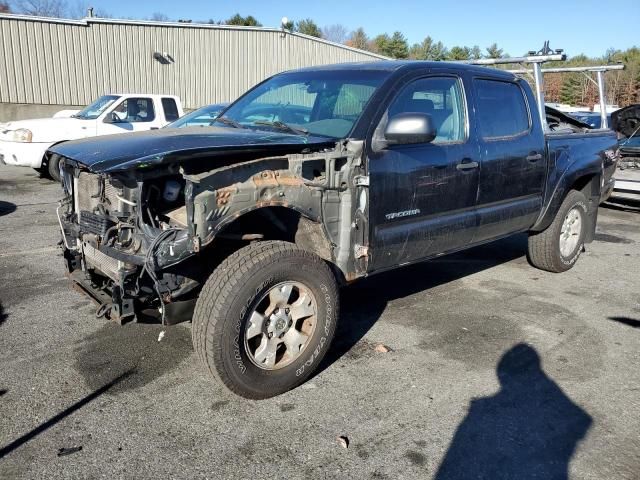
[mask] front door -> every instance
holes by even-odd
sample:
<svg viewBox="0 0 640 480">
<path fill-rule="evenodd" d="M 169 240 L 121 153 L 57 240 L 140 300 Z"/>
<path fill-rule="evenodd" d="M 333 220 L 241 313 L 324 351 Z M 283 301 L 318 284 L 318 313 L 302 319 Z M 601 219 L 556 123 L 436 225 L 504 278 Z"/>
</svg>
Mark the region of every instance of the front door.
<svg viewBox="0 0 640 480">
<path fill-rule="evenodd" d="M 154 108 L 153 99 L 146 97 L 129 97 L 124 100 L 110 112 L 106 115 L 116 120 L 112 122 L 106 123 L 102 121 L 98 122 L 97 135 L 103 135 L 123 133 L 148 130 L 159 127 L 156 121 L 156 113 Z"/>
<path fill-rule="evenodd" d="M 479 157 L 477 147 L 470 141 L 469 118 L 463 79 L 457 76 L 445 74 L 418 78 L 408 82 L 390 103 L 375 134 L 384 130 L 387 121 L 395 115 L 407 112 L 430 114 L 437 129 L 437 137 L 431 143 L 404 145 L 389 145 L 371 152 L 369 156 L 370 194 L 371 205 L 369 213 L 371 227 L 370 270 L 379 270 L 411 262 L 463 247 L 471 241 L 476 227 L 475 209 L 479 177 Z"/>
</svg>

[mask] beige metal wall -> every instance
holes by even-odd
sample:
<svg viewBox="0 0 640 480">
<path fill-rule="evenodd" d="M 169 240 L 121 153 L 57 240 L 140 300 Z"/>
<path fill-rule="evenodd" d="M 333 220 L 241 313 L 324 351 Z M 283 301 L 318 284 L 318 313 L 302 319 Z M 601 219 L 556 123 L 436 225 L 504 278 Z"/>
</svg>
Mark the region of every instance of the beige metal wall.
<svg viewBox="0 0 640 480">
<path fill-rule="evenodd" d="M 83 105 L 106 93 L 160 93 L 180 95 L 185 108 L 195 108 L 208 103 L 233 100 L 249 88 L 270 75 L 285 70 L 314 65 L 358 61 L 373 61 L 383 57 L 297 34 L 283 33 L 275 29 L 238 28 L 185 24 L 89 19 L 78 21 L 65 21 L 0 14 L 0 103 Z M 174 60 L 164 65 L 153 58 L 155 51 Z"/>
</svg>

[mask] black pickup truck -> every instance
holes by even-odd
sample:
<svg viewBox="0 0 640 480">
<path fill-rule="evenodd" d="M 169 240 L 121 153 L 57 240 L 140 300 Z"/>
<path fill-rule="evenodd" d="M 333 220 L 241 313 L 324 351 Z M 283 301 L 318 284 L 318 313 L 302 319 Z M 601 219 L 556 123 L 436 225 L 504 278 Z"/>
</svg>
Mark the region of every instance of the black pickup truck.
<svg viewBox="0 0 640 480">
<path fill-rule="evenodd" d="M 555 273 L 569 270 L 594 234 L 599 200 L 610 186 L 616 160 L 616 135 L 610 130 L 594 130 L 556 112 L 540 118 L 529 84 L 509 73 L 493 69 L 440 62 L 383 62 L 326 66 L 283 73 L 265 80 L 228 107 L 211 127 L 154 131 L 68 142 L 52 148 L 51 155 L 59 155 L 64 198 L 58 210 L 66 268 L 74 282 L 100 303 L 99 313 L 121 322 L 154 312 L 165 325 L 191 319 L 195 351 L 211 373 L 237 394 L 254 399 L 274 396 L 302 383 L 317 367 L 331 342 L 338 318 L 338 287 L 366 276 L 460 250 L 520 232 L 529 232 L 528 257 L 532 265 Z"/>
</svg>

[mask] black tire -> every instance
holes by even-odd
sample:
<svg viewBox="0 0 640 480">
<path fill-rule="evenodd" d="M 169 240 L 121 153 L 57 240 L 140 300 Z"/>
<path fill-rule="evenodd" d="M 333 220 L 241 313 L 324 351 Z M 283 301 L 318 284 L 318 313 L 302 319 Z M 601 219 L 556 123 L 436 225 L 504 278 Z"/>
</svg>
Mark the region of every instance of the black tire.
<svg viewBox="0 0 640 480">
<path fill-rule="evenodd" d="M 540 232 L 530 232 L 528 239 L 528 260 L 535 267 L 551 272 L 557 273 L 566 271 L 573 267 L 584 248 L 584 241 L 588 226 L 589 219 L 588 214 L 588 205 L 586 197 L 579 191 L 573 190 L 568 193 L 560 207 L 552 223 L 544 230 Z M 569 212 L 575 209 L 580 218 L 580 230 L 576 245 L 569 253 L 563 254 L 560 247 L 560 238 L 563 224 Z"/>
<path fill-rule="evenodd" d="M 303 383 L 315 370 L 327 351 L 334 336 L 339 307 L 337 283 L 335 277 L 326 263 L 316 255 L 301 249 L 294 244 L 280 241 L 265 241 L 252 244 L 237 251 L 224 260 L 209 277 L 201 292 L 193 314 L 192 335 L 194 349 L 201 360 L 213 375 L 233 392 L 246 398 L 261 399 L 272 397 L 287 391 Z M 303 349 L 291 363 L 274 370 L 267 370 L 256 365 L 247 351 L 244 332 L 250 317 L 263 295 L 281 282 L 299 282 L 309 290 L 315 299 L 316 311 L 314 329 Z"/>
<path fill-rule="evenodd" d="M 48 164 L 47 168 L 48 176 L 53 180 L 60 183 L 61 176 L 60 178 L 59 166 L 60 156 L 56 154 L 51 154 L 48 160 Z"/>
</svg>

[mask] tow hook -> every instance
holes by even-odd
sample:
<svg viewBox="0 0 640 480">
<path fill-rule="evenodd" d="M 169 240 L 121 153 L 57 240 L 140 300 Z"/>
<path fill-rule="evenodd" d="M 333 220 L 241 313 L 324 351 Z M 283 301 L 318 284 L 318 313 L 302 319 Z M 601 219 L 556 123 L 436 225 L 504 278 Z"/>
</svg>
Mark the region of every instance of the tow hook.
<svg viewBox="0 0 640 480">
<path fill-rule="evenodd" d="M 100 318 L 103 317 L 107 318 L 113 307 L 113 304 L 101 304 L 98 308 L 95 314 L 96 318 Z"/>
</svg>

